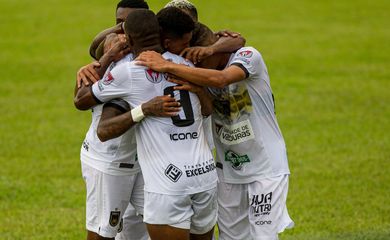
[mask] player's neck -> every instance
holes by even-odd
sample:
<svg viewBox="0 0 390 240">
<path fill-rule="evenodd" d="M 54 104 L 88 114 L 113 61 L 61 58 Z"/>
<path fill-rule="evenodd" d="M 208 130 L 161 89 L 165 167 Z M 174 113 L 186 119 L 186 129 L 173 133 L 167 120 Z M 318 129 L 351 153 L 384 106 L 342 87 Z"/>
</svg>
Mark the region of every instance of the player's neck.
<svg viewBox="0 0 390 240">
<path fill-rule="evenodd" d="M 220 54 L 220 59 L 218 60 L 220 60 L 218 65 L 217 70 L 221 70 L 225 69 L 227 64 L 228 64 L 231 54 L 232 53 L 222 53 L 224 54 Z"/>
<path fill-rule="evenodd" d="M 133 53 L 136 58 L 139 54 L 140 54 L 145 51 L 155 51 L 159 53 L 162 53 L 164 51 L 160 43 L 155 44 L 146 46 L 133 46 Z"/>
</svg>

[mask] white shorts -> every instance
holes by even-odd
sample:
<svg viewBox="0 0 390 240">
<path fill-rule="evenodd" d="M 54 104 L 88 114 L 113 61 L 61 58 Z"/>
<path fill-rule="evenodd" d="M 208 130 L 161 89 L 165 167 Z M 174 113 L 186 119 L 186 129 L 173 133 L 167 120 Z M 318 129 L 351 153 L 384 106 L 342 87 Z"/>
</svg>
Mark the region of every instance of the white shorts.
<svg viewBox="0 0 390 240">
<path fill-rule="evenodd" d="M 87 230 L 94 232 L 103 237 L 112 238 L 123 228 L 122 217 L 130 202 L 139 213 L 143 214 L 143 206 L 144 198 L 143 193 L 144 181 L 141 173 L 127 176 L 117 176 L 106 174 L 86 164 L 82 163 L 82 174 L 86 184 L 86 190 L 87 194 L 86 199 L 86 226 Z"/>
<path fill-rule="evenodd" d="M 147 232 L 146 225 L 143 221 L 143 216 L 139 214 L 137 214 L 137 212 L 134 207 L 130 204 L 129 204 L 123 216 L 123 229 L 116 235 L 115 240 L 148 240 L 149 236 Z"/>
<path fill-rule="evenodd" d="M 282 232 L 287 228 L 291 228 L 295 225 L 289 216 L 286 205 L 288 189 L 288 183 L 289 175 L 283 175 L 281 176 L 266 178 L 247 184 L 232 184 L 220 182 L 218 185 L 218 203 L 219 207 L 218 216 L 219 240 L 274 240 L 278 239 L 278 233 Z"/>
<path fill-rule="evenodd" d="M 217 203 L 216 188 L 198 193 L 187 195 L 169 195 L 145 192 L 144 222 L 151 224 L 158 224 L 169 225 L 176 228 L 189 229 L 192 234 L 203 234 L 208 232 L 215 226 L 217 219 L 218 204 Z"/>
</svg>

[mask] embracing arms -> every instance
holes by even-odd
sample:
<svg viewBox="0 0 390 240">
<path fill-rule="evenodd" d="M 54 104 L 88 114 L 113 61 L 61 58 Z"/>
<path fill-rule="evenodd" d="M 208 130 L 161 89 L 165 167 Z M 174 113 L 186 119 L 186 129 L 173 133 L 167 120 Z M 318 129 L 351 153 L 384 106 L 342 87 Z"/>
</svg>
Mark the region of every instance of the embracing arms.
<svg viewBox="0 0 390 240">
<path fill-rule="evenodd" d="M 121 136 L 123 134 L 138 122 L 133 119 L 132 112 L 129 105 L 126 101 L 120 99 L 116 99 L 109 102 L 104 105 L 102 114 L 98 125 L 97 134 L 99 138 L 102 142 Z M 145 117 L 150 116 L 169 117 L 176 116 L 180 109 L 180 105 L 173 97 L 167 96 L 158 96 L 141 105 L 142 112 Z"/>
<path fill-rule="evenodd" d="M 156 71 L 163 72 L 167 72 L 177 76 L 195 84 L 202 86 L 209 87 L 223 88 L 232 83 L 237 82 L 243 80 L 247 77 L 247 73 L 241 67 L 233 65 L 223 70 L 218 70 L 199 68 L 193 68 L 173 63 L 166 60 L 158 53 L 152 51 L 148 51 L 141 54 L 136 60 L 137 64 L 141 65 L 146 66 Z"/>
</svg>

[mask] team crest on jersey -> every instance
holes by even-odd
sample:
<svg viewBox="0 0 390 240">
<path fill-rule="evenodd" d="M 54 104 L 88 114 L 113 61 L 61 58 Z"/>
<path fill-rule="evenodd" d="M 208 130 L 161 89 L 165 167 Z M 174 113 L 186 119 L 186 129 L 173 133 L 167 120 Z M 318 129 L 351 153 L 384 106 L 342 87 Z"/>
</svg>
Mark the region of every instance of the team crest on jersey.
<svg viewBox="0 0 390 240">
<path fill-rule="evenodd" d="M 120 211 L 111 211 L 109 221 L 110 226 L 114 227 L 118 225 L 120 221 L 119 222 L 120 218 L 119 220 L 120 215 Z"/>
<path fill-rule="evenodd" d="M 233 169 L 237 170 L 241 170 L 244 163 L 250 162 L 250 160 L 248 156 L 246 155 L 240 155 L 230 150 L 229 149 L 226 153 L 225 151 L 225 161 L 227 161 L 231 163 Z"/>
<path fill-rule="evenodd" d="M 150 82 L 155 83 L 159 83 L 164 79 L 166 79 L 166 75 L 164 73 L 156 72 L 151 69 L 147 69 L 146 71 L 145 69 L 145 73 L 146 77 Z"/>
<path fill-rule="evenodd" d="M 244 51 L 242 51 L 238 53 L 238 57 L 241 57 L 248 58 L 252 57 L 253 53 L 252 51 L 248 50 Z"/>
<path fill-rule="evenodd" d="M 112 72 L 108 72 L 106 76 L 104 77 L 103 82 L 104 85 L 108 85 L 112 83 L 114 79 L 114 78 L 111 73 Z"/>
</svg>

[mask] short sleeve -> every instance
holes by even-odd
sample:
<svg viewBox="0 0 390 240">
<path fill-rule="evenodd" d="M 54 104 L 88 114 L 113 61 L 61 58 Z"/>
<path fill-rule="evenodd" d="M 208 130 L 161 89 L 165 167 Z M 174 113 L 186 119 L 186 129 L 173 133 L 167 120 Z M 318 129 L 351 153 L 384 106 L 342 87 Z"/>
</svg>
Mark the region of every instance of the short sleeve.
<svg viewBox="0 0 390 240">
<path fill-rule="evenodd" d="M 245 47 L 238 50 L 233 57 L 230 63 L 230 66 L 236 66 L 241 68 L 245 73 L 247 78 L 258 73 L 261 69 L 261 58 L 262 60 L 260 53 L 255 49 L 251 47 Z"/>
<path fill-rule="evenodd" d="M 92 92 L 96 100 L 102 102 L 106 102 L 116 98 L 121 98 L 127 96 L 129 91 L 131 82 L 129 77 L 128 64 L 124 63 L 114 67 L 113 69 L 107 70 L 103 78 L 97 82 L 92 85 Z"/>
<path fill-rule="evenodd" d="M 130 111 L 130 106 L 125 100 L 121 99 L 114 99 L 112 100 L 111 100 L 105 104 L 104 103 L 104 107 L 113 107 L 124 113 Z"/>
</svg>

